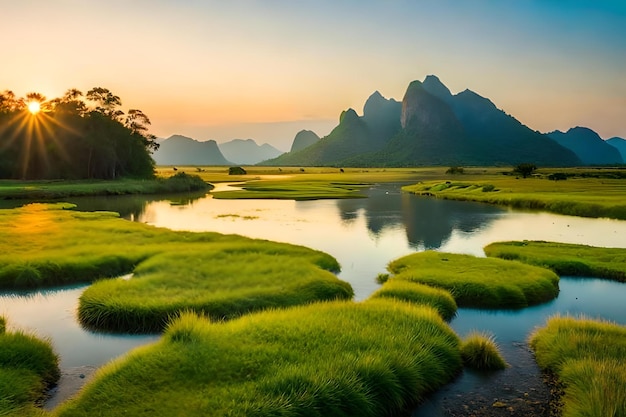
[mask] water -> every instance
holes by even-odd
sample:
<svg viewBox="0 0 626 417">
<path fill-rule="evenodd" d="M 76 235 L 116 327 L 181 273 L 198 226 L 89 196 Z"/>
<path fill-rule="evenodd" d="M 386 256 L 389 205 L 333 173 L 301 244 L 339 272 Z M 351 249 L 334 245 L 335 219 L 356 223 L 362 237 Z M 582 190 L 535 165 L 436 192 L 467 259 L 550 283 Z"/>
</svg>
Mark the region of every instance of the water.
<svg viewBox="0 0 626 417">
<path fill-rule="evenodd" d="M 81 210 L 108 210 L 120 212 L 124 218 L 174 230 L 201 231 L 215 231 L 298 244 L 321 250 L 334 256 L 343 267 L 339 277 L 353 285 L 356 300 L 364 300 L 379 286 L 375 280 L 376 274 L 385 272 L 388 261 L 414 252 L 429 249 L 484 256 L 482 248 L 490 242 L 506 240 L 544 240 L 612 247 L 626 247 L 626 222 L 604 219 L 589 219 L 534 212 L 523 212 L 477 203 L 438 200 L 401 193 L 399 184 L 383 184 L 370 188 L 367 199 L 303 201 L 263 200 L 216 200 L 209 196 L 174 196 L 169 198 L 132 196 L 69 199 Z M 11 325 L 51 339 L 64 367 L 89 365 L 98 366 L 137 346 L 158 339 L 156 335 L 140 336 L 116 335 L 94 333 L 81 328 L 76 319 L 77 300 L 84 286 L 16 294 L 0 294 L 0 313 L 7 317 Z M 462 336 L 472 329 L 487 330 L 495 334 L 507 360 L 514 359 L 530 331 L 556 312 L 604 317 L 623 323 L 626 310 L 619 302 L 626 290 L 623 284 L 595 279 L 565 279 L 561 281 L 561 293 L 557 299 L 543 305 L 515 311 L 489 311 L 461 309 L 451 325 Z M 471 375 L 464 374 L 459 384 L 478 383 Z"/>
</svg>

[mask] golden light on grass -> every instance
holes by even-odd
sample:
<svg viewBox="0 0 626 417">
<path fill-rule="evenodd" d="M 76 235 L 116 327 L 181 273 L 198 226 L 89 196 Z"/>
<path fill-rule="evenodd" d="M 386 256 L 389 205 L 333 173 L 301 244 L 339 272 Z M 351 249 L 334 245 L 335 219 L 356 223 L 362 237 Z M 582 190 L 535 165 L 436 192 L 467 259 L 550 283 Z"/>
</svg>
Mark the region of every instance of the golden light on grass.
<svg viewBox="0 0 626 417">
<path fill-rule="evenodd" d="M 38 114 L 41 110 L 41 106 L 40 102 L 36 101 L 32 101 L 27 104 L 27 107 L 30 113 L 34 115 Z"/>
</svg>

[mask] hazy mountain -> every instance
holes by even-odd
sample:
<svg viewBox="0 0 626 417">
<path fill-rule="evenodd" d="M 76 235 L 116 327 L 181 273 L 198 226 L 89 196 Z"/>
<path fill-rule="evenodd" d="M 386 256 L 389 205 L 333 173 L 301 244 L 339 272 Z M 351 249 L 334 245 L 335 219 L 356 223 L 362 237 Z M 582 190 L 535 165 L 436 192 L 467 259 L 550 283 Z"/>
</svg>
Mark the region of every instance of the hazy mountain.
<svg viewBox="0 0 626 417">
<path fill-rule="evenodd" d="M 626 163 L 626 139 L 625 139 L 618 137 L 614 137 L 607 140 L 606 141 L 608 144 L 616 148 L 620 153 L 625 163 Z"/>
<path fill-rule="evenodd" d="M 564 133 L 559 130 L 546 134 L 551 138 L 563 146 L 573 151 L 581 160 L 586 165 L 596 165 L 619 164 L 623 163 L 624 161 L 618 149 L 603 140 L 597 133 L 590 129 L 583 127 L 574 127 Z"/>
<path fill-rule="evenodd" d="M 275 158 L 283 153 L 283 152 L 268 144 L 259 145 L 252 139 L 242 140 L 244 139 L 235 139 L 230 141 L 218 144 L 218 146 L 225 158 L 235 164 L 242 165 L 253 165 L 268 159 Z"/>
<path fill-rule="evenodd" d="M 303 149 L 314 144 L 320 140 L 319 136 L 311 130 L 300 130 L 296 135 L 294 139 L 291 147 L 290 152 L 295 152 Z"/>
<path fill-rule="evenodd" d="M 294 166 L 337 165 L 357 155 L 374 152 L 383 149 L 391 137 L 400 130 L 400 122 L 401 104 L 393 100 L 386 99 L 376 92 L 367 99 L 364 108 L 364 116 L 358 116 L 355 110 L 349 109 L 341 113 L 338 126 L 332 130 L 330 134 L 311 145 L 299 150 L 286 153 L 275 159 L 263 162 L 266 165 L 290 165 Z"/>
<path fill-rule="evenodd" d="M 221 152 L 214 140 L 202 142 L 180 135 L 174 135 L 162 141 L 161 140 L 159 149 L 152 155 L 157 165 L 232 165 Z"/>
</svg>

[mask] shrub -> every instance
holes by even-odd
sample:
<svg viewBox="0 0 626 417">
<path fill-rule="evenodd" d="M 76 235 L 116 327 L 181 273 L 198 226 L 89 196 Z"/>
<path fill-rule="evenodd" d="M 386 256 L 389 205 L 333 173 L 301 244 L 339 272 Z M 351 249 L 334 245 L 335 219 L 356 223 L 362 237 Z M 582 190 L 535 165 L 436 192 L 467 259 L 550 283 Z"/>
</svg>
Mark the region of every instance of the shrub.
<svg viewBox="0 0 626 417">
<path fill-rule="evenodd" d="M 491 184 L 487 184 L 482 187 L 482 192 L 491 192 L 495 190 L 495 186 Z"/>
<path fill-rule="evenodd" d="M 229 171 L 228 174 L 231 175 L 246 175 L 247 173 L 245 169 L 241 167 L 237 166 L 233 167 L 229 167 Z"/>
<path fill-rule="evenodd" d="M 464 172 L 464 168 L 462 167 L 455 166 L 451 167 L 446 170 L 446 174 L 450 174 L 454 175 L 463 174 Z"/>
</svg>

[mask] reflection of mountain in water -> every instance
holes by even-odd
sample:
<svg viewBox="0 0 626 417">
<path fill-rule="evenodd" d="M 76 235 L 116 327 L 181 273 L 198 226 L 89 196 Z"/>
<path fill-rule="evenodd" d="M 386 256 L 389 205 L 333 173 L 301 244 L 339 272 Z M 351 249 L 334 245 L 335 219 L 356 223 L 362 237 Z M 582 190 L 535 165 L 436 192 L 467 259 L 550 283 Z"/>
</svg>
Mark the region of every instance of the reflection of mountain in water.
<svg viewBox="0 0 626 417">
<path fill-rule="evenodd" d="M 454 231 L 469 232 L 482 228 L 494 220 L 495 215 L 503 212 L 502 208 L 478 203 L 462 202 L 436 199 L 427 197 L 421 197 L 401 192 L 399 185 L 378 185 L 369 190 L 367 199 L 336 200 L 340 217 L 345 222 L 353 222 L 362 211 L 369 231 L 376 237 L 380 237 L 385 229 L 403 227 L 406 232 L 409 244 L 416 249 L 436 249 L 449 239 Z"/>
</svg>

